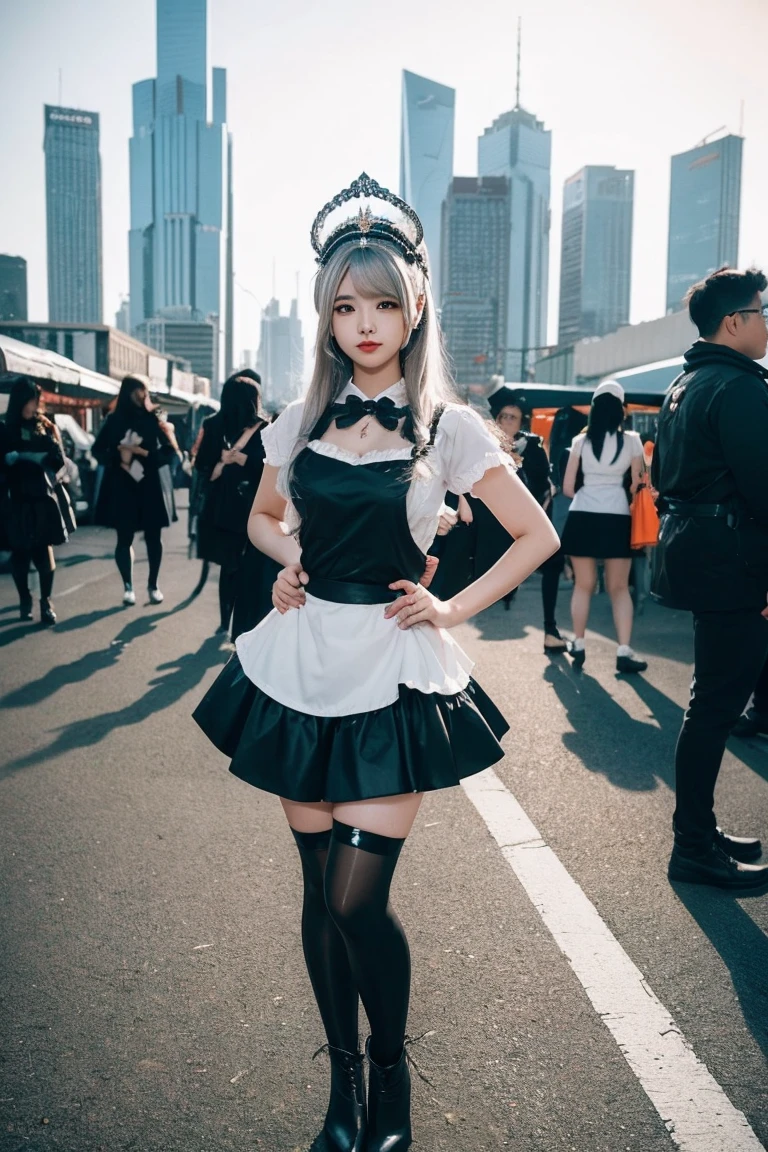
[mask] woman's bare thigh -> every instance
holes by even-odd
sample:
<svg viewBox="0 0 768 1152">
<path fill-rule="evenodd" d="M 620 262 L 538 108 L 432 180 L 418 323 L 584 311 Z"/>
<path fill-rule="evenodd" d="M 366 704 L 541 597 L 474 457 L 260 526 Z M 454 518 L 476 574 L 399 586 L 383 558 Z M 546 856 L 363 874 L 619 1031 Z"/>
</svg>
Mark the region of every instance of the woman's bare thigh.
<svg viewBox="0 0 768 1152">
<path fill-rule="evenodd" d="M 280 798 L 281 803 L 290 827 L 298 832 L 316 833 L 330 830 L 332 826 L 332 815 L 333 805 L 327 802 L 303 803 Z"/>
<path fill-rule="evenodd" d="M 410 793 L 400 795 L 376 798 L 333 805 L 333 819 L 347 825 L 380 835 L 401 839 L 405 839 L 410 832 L 423 798 L 423 793 Z"/>
</svg>

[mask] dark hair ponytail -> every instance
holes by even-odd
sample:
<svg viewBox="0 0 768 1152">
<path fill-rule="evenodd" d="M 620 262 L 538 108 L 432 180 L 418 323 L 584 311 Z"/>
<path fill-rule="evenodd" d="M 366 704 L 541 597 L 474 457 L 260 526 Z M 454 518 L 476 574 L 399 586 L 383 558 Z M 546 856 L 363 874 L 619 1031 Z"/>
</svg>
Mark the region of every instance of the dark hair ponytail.
<svg viewBox="0 0 768 1152">
<path fill-rule="evenodd" d="M 617 433 L 617 447 L 612 463 L 618 459 L 623 447 L 623 435 L 622 426 L 624 418 L 624 405 L 618 397 L 607 392 L 593 399 L 591 406 L 587 425 L 586 436 L 590 443 L 596 459 L 600 460 L 606 435 Z"/>
</svg>

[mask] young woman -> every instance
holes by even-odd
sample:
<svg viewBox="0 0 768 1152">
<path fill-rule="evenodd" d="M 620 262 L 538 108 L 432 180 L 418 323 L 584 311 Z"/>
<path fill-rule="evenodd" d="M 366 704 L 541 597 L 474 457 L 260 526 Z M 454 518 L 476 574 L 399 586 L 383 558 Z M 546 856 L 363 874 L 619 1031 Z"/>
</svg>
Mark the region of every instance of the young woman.
<svg viewBox="0 0 768 1152">
<path fill-rule="evenodd" d="M 138 530 L 144 533 L 149 566 L 148 593 L 151 604 L 161 603 L 164 597 L 157 584 L 162 558 L 161 530 L 176 520 L 170 465 L 178 451 L 171 425 L 163 421 L 151 404 L 145 383 L 137 377 L 126 376 L 122 382 L 114 412 L 105 421 L 91 451 L 105 470 L 96 508 L 96 521 L 117 529 L 115 560 L 124 585 L 123 604 L 127 606 L 137 603 L 133 587 L 134 535 Z"/>
<path fill-rule="evenodd" d="M 625 479 L 630 474 L 629 494 L 634 495 L 643 472 L 643 447 L 638 433 L 623 430 L 624 412 L 624 390 L 617 381 L 609 380 L 599 385 L 594 392 L 586 431 L 573 439 L 563 482 L 563 492 L 566 497 L 573 497 L 562 538 L 562 552 L 571 559 L 574 573 L 574 586 L 571 605 L 574 639 L 569 649 L 575 666 L 582 667 L 586 659 L 585 634 L 592 596 L 596 585 L 598 559 L 605 562 L 606 587 L 611 600 L 614 624 L 618 640 L 616 667 L 619 673 L 645 672 L 648 663 L 637 659 L 630 645 L 633 620 L 633 606 L 628 584 L 631 566 L 631 518 Z M 576 490 L 580 465 L 584 484 Z"/>
<path fill-rule="evenodd" d="M 64 466 L 64 455 L 56 426 L 39 411 L 41 389 L 30 377 L 19 376 L 11 387 L 5 421 L 0 426 L 0 468 L 6 475 L 7 492 L 3 502 L 5 510 L 5 531 L 11 552 L 11 571 L 19 596 L 21 621 L 32 620 L 32 597 L 27 583 L 31 562 L 39 574 L 41 623 L 46 626 L 55 624 L 57 619 L 51 600 L 55 566 L 52 546 L 64 543 L 74 526 L 74 521 L 66 525 L 55 492 L 55 476 Z"/>
<path fill-rule="evenodd" d="M 219 590 L 220 632 L 228 633 L 238 590 L 242 599 L 245 590 L 238 587 L 247 550 L 251 548 L 247 533 L 248 518 L 263 470 L 264 456 L 261 431 L 269 422 L 262 412 L 258 384 L 249 376 L 237 374 L 226 381 L 222 389 L 220 411 L 204 420 L 202 436 L 195 459 L 195 467 L 207 481 L 205 496 L 197 527 L 197 550 L 199 558 L 220 565 Z M 275 575 L 274 566 L 270 564 L 270 588 Z M 269 605 L 258 619 L 269 611 Z M 252 581 L 255 574 L 248 570 Z"/>
<path fill-rule="evenodd" d="M 314 372 L 307 398 L 293 404 L 262 434 L 267 461 L 248 527 L 254 544 L 285 566 L 275 586 L 273 611 L 255 630 L 240 637 L 234 656 L 194 714 L 212 741 L 232 758 L 231 772 L 280 798 L 299 851 L 304 879 L 302 934 L 306 963 L 328 1040 L 331 1063 L 331 1097 L 323 1131 L 333 1152 L 402 1152 L 411 1142 L 410 1083 L 404 1045 L 410 986 L 410 957 L 404 931 L 388 899 L 398 857 L 426 790 L 449 787 L 503 757 L 499 739 L 508 726 L 470 675 L 471 663 L 448 632 L 517 585 L 557 548 L 557 537 L 537 503 L 509 468 L 497 439 L 471 409 L 457 402 L 445 372 L 418 217 L 405 203 L 363 175 L 321 210 L 311 231 L 320 266 L 314 291 L 319 320 Z M 420 583 L 446 491 L 473 491 L 494 511 L 516 542 L 485 576 L 448 602 L 439 601 Z M 363 1096 L 363 1058 L 358 1049 L 358 996 L 370 1022 L 368 1107 Z"/>
</svg>

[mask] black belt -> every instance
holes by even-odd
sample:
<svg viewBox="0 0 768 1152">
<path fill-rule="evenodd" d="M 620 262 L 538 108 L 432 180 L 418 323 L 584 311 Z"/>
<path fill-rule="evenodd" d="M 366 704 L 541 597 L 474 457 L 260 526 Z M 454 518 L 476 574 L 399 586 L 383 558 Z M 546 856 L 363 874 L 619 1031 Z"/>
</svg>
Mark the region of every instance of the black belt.
<svg viewBox="0 0 768 1152">
<path fill-rule="evenodd" d="M 378 585 L 310 578 L 309 582 L 305 587 L 308 594 L 317 598 L 334 603 L 363 605 L 368 605 L 390 603 L 404 593 L 398 591 L 394 591 L 383 585 Z"/>
<path fill-rule="evenodd" d="M 692 517 L 726 518 L 733 513 L 733 508 L 727 504 L 696 504 L 667 498 L 664 509 L 673 515 Z"/>
</svg>

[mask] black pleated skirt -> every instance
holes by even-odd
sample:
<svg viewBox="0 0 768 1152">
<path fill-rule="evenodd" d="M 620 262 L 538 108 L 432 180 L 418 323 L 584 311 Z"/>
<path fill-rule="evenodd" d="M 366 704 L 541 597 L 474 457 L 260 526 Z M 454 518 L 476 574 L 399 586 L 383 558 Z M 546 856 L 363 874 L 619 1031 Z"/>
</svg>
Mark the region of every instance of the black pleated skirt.
<svg viewBox="0 0 768 1152">
<path fill-rule="evenodd" d="M 594 558 L 599 560 L 625 558 L 631 558 L 631 517 L 627 515 L 609 513 L 569 511 L 562 534 L 561 545 L 563 554 L 568 556 Z"/>
<path fill-rule="evenodd" d="M 505 755 L 499 741 L 510 727 L 492 701 L 472 679 L 464 690 L 454 695 L 428 694 L 400 685 L 398 698 L 393 704 L 370 712 L 334 717 L 320 717 L 284 707 L 254 685 L 243 672 L 237 655 L 233 655 L 192 716 L 214 745 L 231 759 L 230 771 L 239 778 L 260 789 L 293 801 L 338 803 L 447 788 L 499 761 Z"/>
</svg>

